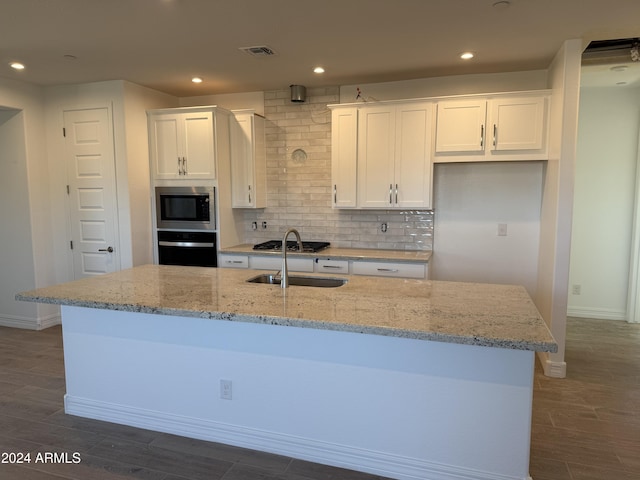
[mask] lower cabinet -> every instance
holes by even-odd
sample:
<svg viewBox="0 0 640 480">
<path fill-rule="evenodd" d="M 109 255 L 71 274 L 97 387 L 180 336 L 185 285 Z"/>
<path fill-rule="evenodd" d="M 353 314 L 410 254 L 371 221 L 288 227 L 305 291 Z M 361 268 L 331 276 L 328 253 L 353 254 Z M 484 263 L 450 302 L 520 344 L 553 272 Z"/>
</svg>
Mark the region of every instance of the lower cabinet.
<svg viewBox="0 0 640 480">
<path fill-rule="evenodd" d="M 422 263 L 399 263 L 379 261 L 349 260 L 337 258 L 320 257 L 310 258 L 297 258 L 290 255 L 287 259 L 287 264 L 290 272 L 300 272 L 334 274 L 346 274 L 419 279 L 429 279 L 429 273 L 428 264 Z M 282 266 L 281 256 L 242 255 L 220 254 L 218 264 L 222 268 L 238 268 L 279 271 Z"/>
<path fill-rule="evenodd" d="M 352 264 L 351 273 L 355 275 L 363 275 L 405 278 L 428 279 L 428 265 L 423 263 L 396 263 L 384 262 L 362 261 L 354 261 Z"/>
</svg>

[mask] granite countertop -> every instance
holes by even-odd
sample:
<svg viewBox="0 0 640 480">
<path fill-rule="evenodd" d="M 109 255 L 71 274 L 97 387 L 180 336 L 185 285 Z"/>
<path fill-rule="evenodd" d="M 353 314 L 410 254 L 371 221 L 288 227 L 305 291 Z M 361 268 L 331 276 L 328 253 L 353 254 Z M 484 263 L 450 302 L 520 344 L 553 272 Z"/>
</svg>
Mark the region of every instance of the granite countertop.
<svg viewBox="0 0 640 480">
<path fill-rule="evenodd" d="M 314 258 L 325 258 L 360 261 L 358 260 L 380 261 L 395 262 L 428 263 L 432 255 L 431 251 L 417 251 L 370 249 L 346 248 L 338 248 L 329 246 L 329 247 L 318 252 L 287 252 L 287 257 L 292 256 Z M 220 253 L 225 254 L 275 256 L 281 256 L 281 251 L 269 250 L 253 250 L 253 244 L 243 244 L 235 246 L 220 249 Z"/>
<path fill-rule="evenodd" d="M 347 284 L 336 288 L 323 288 L 292 286 L 284 290 L 278 285 L 246 283 L 247 279 L 265 272 L 252 270 L 152 265 L 145 265 L 126 270 L 16 294 L 17 300 L 134 312 L 192 317 L 352 332 L 472 345 L 524 350 L 556 352 L 558 346 L 525 289 L 519 286 L 354 276 L 348 276 Z"/>
</svg>

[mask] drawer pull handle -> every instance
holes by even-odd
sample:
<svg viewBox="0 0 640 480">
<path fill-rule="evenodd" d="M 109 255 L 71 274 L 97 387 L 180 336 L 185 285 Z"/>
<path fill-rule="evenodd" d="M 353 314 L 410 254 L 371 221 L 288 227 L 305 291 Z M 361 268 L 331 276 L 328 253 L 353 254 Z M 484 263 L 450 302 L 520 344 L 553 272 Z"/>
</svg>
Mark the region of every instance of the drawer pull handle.
<svg viewBox="0 0 640 480">
<path fill-rule="evenodd" d="M 338 265 L 323 265 L 322 268 L 331 269 L 341 269 L 342 267 Z"/>
<path fill-rule="evenodd" d="M 394 273 L 398 272 L 399 271 L 398 269 L 386 268 L 377 268 L 377 271 L 381 272 Z"/>
</svg>

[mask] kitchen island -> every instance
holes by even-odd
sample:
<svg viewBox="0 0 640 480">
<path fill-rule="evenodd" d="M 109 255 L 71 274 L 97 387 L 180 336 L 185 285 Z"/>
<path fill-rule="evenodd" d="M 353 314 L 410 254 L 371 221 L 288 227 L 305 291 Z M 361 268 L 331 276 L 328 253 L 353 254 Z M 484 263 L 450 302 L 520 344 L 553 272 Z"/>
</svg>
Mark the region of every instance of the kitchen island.
<svg viewBox="0 0 640 480">
<path fill-rule="evenodd" d="M 18 294 L 16 299 L 62 305 L 66 382 L 65 411 L 71 414 L 251 448 L 372 473 L 398 479 L 527 479 L 528 471 L 534 359 L 536 351 L 555 351 L 558 347 L 523 287 L 350 276 L 346 284 L 338 288 L 293 287 L 247 283 L 259 271 L 149 265 Z"/>
</svg>

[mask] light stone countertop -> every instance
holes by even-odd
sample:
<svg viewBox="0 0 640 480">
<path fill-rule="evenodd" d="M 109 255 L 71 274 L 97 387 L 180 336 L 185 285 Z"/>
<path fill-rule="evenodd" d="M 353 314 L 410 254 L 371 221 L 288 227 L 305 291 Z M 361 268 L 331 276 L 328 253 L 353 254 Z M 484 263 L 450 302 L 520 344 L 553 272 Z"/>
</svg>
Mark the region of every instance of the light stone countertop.
<svg viewBox="0 0 640 480">
<path fill-rule="evenodd" d="M 557 352 L 557 345 L 525 289 L 520 286 L 450 282 L 359 276 L 347 276 L 348 282 L 339 288 L 326 288 L 293 286 L 283 289 L 278 285 L 246 283 L 247 279 L 265 272 L 256 270 L 147 265 L 126 270 L 16 294 L 17 300 L 123 311 L 300 327 L 391 336 L 443 342 L 523 350 Z"/>
<path fill-rule="evenodd" d="M 327 258 L 359 261 L 357 260 L 380 261 L 403 263 L 428 263 L 432 255 L 432 251 L 415 251 L 372 249 L 344 248 L 338 248 L 329 246 L 329 247 L 318 252 L 287 252 L 288 257 Z M 219 254 L 243 255 L 281 256 L 281 251 L 271 250 L 253 250 L 253 244 L 243 244 L 235 246 L 220 249 Z"/>
</svg>

